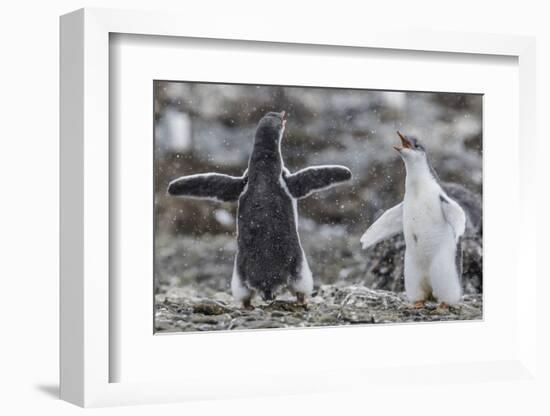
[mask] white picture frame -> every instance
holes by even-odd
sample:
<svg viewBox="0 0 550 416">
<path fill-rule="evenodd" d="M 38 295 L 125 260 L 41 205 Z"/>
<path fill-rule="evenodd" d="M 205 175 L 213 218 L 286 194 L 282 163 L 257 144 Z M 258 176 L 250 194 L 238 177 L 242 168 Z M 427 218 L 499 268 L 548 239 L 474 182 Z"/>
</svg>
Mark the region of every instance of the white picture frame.
<svg viewBox="0 0 550 416">
<path fill-rule="evenodd" d="M 269 383 L 246 379 L 246 370 L 228 387 L 226 378 L 214 384 L 207 377 L 160 381 L 112 382 L 110 367 L 118 358 L 110 348 L 110 311 L 114 308 L 109 277 L 112 266 L 109 250 L 110 228 L 110 172 L 113 168 L 109 152 L 109 36 L 115 33 L 273 43 L 290 44 L 437 52 L 442 54 L 501 55 L 517 58 L 519 71 L 519 140 L 516 148 L 519 166 L 517 214 L 534 212 L 536 203 L 534 184 L 535 154 L 534 147 L 535 137 L 535 43 L 533 38 L 514 36 L 458 33 L 384 32 L 364 30 L 360 33 L 344 32 L 330 34 L 314 26 L 307 33 L 291 26 L 282 32 L 276 24 L 240 26 L 237 33 L 231 22 L 217 21 L 215 25 L 207 25 L 189 15 L 97 9 L 82 9 L 61 18 L 61 329 L 61 398 L 83 407 L 177 401 L 225 397 L 323 392 L 390 382 L 396 378 L 417 382 L 437 373 L 473 383 L 501 378 L 519 381 L 536 377 L 536 278 L 535 245 L 536 216 L 520 215 L 517 243 L 517 270 L 522 270 L 522 280 L 518 279 L 517 308 L 517 345 L 509 356 L 492 361 L 421 363 L 413 367 L 335 367 L 325 370 L 333 375 L 321 381 L 317 374 L 305 374 L 301 380 L 290 380 L 282 374 L 270 374 Z M 304 339 L 315 335 L 309 331 L 291 331 Z"/>
</svg>

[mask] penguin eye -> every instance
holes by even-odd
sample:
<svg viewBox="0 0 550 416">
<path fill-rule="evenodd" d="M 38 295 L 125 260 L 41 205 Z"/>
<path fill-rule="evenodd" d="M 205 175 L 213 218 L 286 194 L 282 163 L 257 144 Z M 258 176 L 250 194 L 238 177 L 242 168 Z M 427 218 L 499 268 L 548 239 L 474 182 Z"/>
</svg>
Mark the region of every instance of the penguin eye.
<svg viewBox="0 0 550 416">
<path fill-rule="evenodd" d="M 419 142 L 416 138 L 411 138 L 412 146 L 415 150 L 424 150 L 424 148 Z"/>
</svg>

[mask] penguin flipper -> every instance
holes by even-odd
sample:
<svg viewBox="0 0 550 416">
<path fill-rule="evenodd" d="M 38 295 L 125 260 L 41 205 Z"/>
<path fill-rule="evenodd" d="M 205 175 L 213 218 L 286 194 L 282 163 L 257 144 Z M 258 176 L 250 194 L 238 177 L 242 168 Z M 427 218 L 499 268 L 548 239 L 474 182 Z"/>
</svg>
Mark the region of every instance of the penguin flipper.
<svg viewBox="0 0 550 416">
<path fill-rule="evenodd" d="M 197 174 L 178 178 L 170 182 L 167 190 L 170 195 L 204 199 L 209 199 L 222 202 L 237 201 L 246 186 L 247 180 L 246 172 L 242 177 L 236 177 L 223 174 L 213 173 Z"/>
<path fill-rule="evenodd" d="M 447 196 L 459 204 L 466 214 L 466 231 L 471 231 L 477 234 L 482 234 L 482 202 L 480 196 L 461 185 L 456 183 L 446 182 L 441 185 Z"/>
<path fill-rule="evenodd" d="M 370 226 L 363 235 L 360 240 L 363 250 L 383 240 L 403 232 L 403 202 L 387 210 L 387 211 Z"/>
<path fill-rule="evenodd" d="M 440 199 L 442 212 L 446 222 L 450 225 L 453 230 L 456 242 L 458 242 L 465 231 L 466 225 L 466 215 L 464 211 L 459 204 L 450 198 L 445 195 L 440 195 Z"/>
<path fill-rule="evenodd" d="M 294 198 L 304 198 L 315 192 L 323 190 L 347 181 L 351 179 L 352 175 L 350 170 L 344 166 L 332 165 L 325 165 L 323 166 L 314 166 L 306 168 L 292 174 L 285 170 L 284 179 L 289 191 Z"/>
</svg>

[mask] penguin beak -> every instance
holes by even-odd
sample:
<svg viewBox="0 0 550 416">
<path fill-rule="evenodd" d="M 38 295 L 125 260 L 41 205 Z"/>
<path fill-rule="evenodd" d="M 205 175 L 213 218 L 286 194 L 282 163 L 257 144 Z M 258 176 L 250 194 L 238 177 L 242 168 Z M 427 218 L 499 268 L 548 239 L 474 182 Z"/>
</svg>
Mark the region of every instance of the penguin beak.
<svg viewBox="0 0 550 416">
<path fill-rule="evenodd" d="M 397 146 L 393 146 L 395 150 L 400 151 L 404 149 L 408 149 L 412 148 L 412 144 L 407 137 L 402 134 L 398 131 L 396 132 L 399 137 L 401 141 L 402 146 L 401 147 Z"/>
</svg>

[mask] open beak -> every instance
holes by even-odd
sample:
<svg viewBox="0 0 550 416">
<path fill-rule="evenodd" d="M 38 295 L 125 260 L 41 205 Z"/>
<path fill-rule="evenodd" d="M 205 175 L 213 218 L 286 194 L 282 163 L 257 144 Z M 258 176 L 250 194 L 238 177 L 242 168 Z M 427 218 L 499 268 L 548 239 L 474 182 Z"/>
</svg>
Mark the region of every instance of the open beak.
<svg viewBox="0 0 550 416">
<path fill-rule="evenodd" d="M 401 141 L 401 147 L 399 146 L 392 146 L 398 151 L 400 151 L 404 149 L 408 149 L 412 148 L 412 144 L 407 137 L 402 134 L 398 131 L 397 130 L 397 135 L 398 135 Z"/>
</svg>

